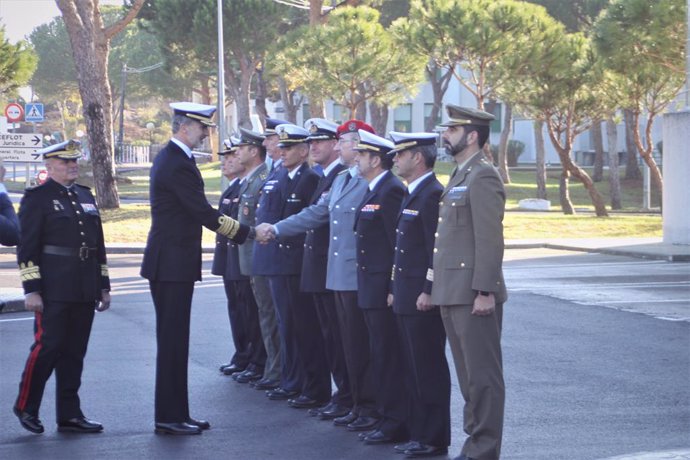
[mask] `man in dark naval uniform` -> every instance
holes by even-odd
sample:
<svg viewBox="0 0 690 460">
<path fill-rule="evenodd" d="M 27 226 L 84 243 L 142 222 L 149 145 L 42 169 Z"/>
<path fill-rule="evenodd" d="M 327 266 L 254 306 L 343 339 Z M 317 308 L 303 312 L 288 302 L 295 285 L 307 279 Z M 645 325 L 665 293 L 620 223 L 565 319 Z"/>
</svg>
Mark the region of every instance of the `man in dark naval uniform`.
<svg viewBox="0 0 690 460">
<path fill-rule="evenodd" d="M 102 227 L 98 209 L 93 196 L 88 188 L 74 183 L 78 177 L 77 159 L 81 157 L 78 141 L 67 141 L 41 150 L 50 178 L 46 183 L 26 191 L 20 205 L 19 216 L 22 232 L 17 254 L 27 310 L 35 312 L 34 333 L 35 340 L 24 369 L 14 410 L 22 426 L 33 433 L 42 433 L 44 428 L 38 416 L 45 384 L 52 372 L 56 370 L 56 416 L 59 432 L 91 433 L 103 431 L 103 427 L 100 423 L 87 419 L 81 411 L 79 395 L 84 356 L 86 352 L 95 310 L 104 312 L 110 305 L 110 287 Z"/>
<path fill-rule="evenodd" d="M 392 274 L 393 288 L 389 301 L 397 318 L 401 339 L 410 404 L 410 415 L 408 422 L 411 441 L 395 446 L 395 450 L 413 457 L 445 455 L 450 441 L 450 375 L 445 353 L 446 335 L 438 307 L 430 303 L 432 280 L 426 276 L 432 271 L 434 240 L 438 217 L 438 204 L 443 187 L 436 178 L 433 171 L 437 153 L 436 144 L 439 135 L 432 133 L 407 133 L 389 132 L 395 144 L 396 155 L 394 159 L 398 175 L 407 182 L 407 192 L 397 219 L 395 256 Z"/>
<path fill-rule="evenodd" d="M 391 171 L 393 155 L 388 155 L 394 144 L 388 140 L 360 129 L 356 161 L 361 175 L 368 181 L 368 189 L 357 209 L 355 218 L 358 303 L 363 312 L 368 332 L 372 375 L 376 383 L 376 403 L 381 419 L 371 430 L 362 434 L 361 439 L 368 444 L 390 443 L 407 439 L 407 401 L 404 384 L 402 355 L 395 316 L 387 303 L 390 286 L 390 275 L 393 263 L 396 221 L 404 194 L 404 186 Z"/>
<path fill-rule="evenodd" d="M 338 416 L 345 415 L 352 406 L 352 399 L 335 303 L 335 293 L 326 287 L 330 225 L 327 221 L 321 226 L 307 230 L 306 234 L 300 287 L 302 291 L 312 294 L 320 331 L 315 331 L 323 337 L 323 350 L 313 350 L 309 352 L 315 356 L 324 353 L 337 390 L 331 396 L 329 403 L 325 406 L 310 409 L 309 414 L 321 417 L 324 412 Z M 321 167 L 322 174 L 309 205 L 316 204 L 327 197 L 338 174 L 347 168 L 340 160 L 336 147 L 338 125 L 322 118 L 313 118 L 306 121 L 304 127 L 310 131 L 309 139 L 310 157 L 315 164 Z M 331 377 L 325 372 L 326 384 L 330 390 Z M 305 361 L 315 361 L 314 357 L 305 356 Z"/>
<path fill-rule="evenodd" d="M 173 138 L 155 157 L 150 175 L 150 194 L 152 223 L 143 257 L 141 276 L 148 279 L 156 313 L 157 349 L 155 407 L 155 433 L 180 435 L 197 434 L 211 426 L 207 421 L 191 419 L 188 404 L 187 371 L 189 344 L 189 326 L 194 282 L 201 280 L 201 248 L 202 226 L 241 243 L 249 236 L 250 228 L 215 210 L 206 200 L 203 180 L 193 158 L 191 149 L 199 145 L 207 136 L 216 108 L 212 106 L 184 102 L 170 104 L 174 111 L 172 122 Z"/>
<path fill-rule="evenodd" d="M 240 273 L 239 256 L 239 245 L 221 234 L 216 234 L 216 243 L 211 274 L 222 276 L 228 302 L 227 306 L 234 348 L 234 353 L 229 363 L 221 366 L 221 373 L 231 365 L 244 370 L 231 375 L 238 382 L 238 376 L 242 375 L 241 383 L 260 379 L 263 373 L 266 354 L 259 327 L 256 303 L 251 288 L 249 277 Z M 222 157 L 222 173 L 230 182 L 220 198 L 218 211 L 237 220 L 240 203 L 240 180 L 247 172 L 239 162 L 236 154 L 240 139 L 224 140 L 224 149 L 219 153 Z"/>
</svg>

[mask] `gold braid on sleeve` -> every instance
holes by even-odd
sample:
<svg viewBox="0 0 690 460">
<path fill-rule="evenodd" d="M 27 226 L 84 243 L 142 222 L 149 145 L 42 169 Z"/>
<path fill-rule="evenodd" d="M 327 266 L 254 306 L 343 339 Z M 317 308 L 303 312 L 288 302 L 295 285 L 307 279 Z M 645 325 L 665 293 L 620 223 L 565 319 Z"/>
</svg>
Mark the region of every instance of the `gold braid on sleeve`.
<svg viewBox="0 0 690 460">
<path fill-rule="evenodd" d="M 221 215 L 218 220 L 220 226 L 216 230 L 216 232 L 227 237 L 231 239 L 235 236 L 239 229 L 240 225 L 238 221 L 226 215 Z"/>
<path fill-rule="evenodd" d="M 25 264 L 23 263 L 19 264 L 20 272 L 20 278 L 22 282 L 33 280 L 41 279 L 40 271 L 39 270 L 39 266 L 35 265 L 30 261 Z"/>
<path fill-rule="evenodd" d="M 433 269 L 428 269 L 426 277 L 426 280 L 433 282 L 434 280 L 434 273 Z"/>
<path fill-rule="evenodd" d="M 109 277 L 109 273 L 108 266 L 104 264 L 102 264 L 100 265 L 101 271 L 101 276 L 104 277 Z"/>
</svg>

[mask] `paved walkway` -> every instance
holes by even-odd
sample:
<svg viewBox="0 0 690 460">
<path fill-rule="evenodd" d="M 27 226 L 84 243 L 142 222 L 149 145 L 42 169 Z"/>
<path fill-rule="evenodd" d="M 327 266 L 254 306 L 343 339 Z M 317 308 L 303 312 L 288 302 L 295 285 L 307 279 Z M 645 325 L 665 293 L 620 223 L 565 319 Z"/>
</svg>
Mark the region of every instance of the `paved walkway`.
<svg viewBox="0 0 690 460">
<path fill-rule="evenodd" d="M 647 259 L 664 260 L 671 262 L 690 262 L 690 245 L 675 245 L 663 243 L 661 238 L 599 238 L 577 239 L 538 239 L 506 240 L 506 249 L 518 249 L 541 248 L 608 254 Z M 0 313 L 18 311 L 23 310 L 23 296 L 21 288 L 0 288 Z M 142 254 L 146 243 L 112 243 L 107 245 L 107 252 L 111 254 Z M 0 247 L 0 253 L 14 253 L 16 248 L 8 247 Z M 204 253 L 213 253 L 213 245 L 205 245 L 203 249 Z"/>
<path fill-rule="evenodd" d="M 648 452 L 642 452 L 607 458 L 602 460 L 690 460 L 690 450 L 674 450 L 672 451 Z"/>
</svg>

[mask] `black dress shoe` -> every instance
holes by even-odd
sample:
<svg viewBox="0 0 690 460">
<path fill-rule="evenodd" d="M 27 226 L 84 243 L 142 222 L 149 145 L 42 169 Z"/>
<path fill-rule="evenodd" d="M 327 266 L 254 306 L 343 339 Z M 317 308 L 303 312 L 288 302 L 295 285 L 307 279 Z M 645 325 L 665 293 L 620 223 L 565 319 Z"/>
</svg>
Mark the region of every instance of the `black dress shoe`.
<svg viewBox="0 0 690 460">
<path fill-rule="evenodd" d="M 86 418 L 82 416 L 63 421 L 58 422 L 58 431 L 61 432 L 86 433 L 97 433 L 103 431 L 103 426 L 98 422 L 86 419 Z"/>
<path fill-rule="evenodd" d="M 273 380 L 264 378 L 254 382 L 250 382 L 250 386 L 255 389 L 260 391 L 265 390 L 272 390 L 278 388 L 280 382 Z"/>
<path fill-rule="evenodd" d="M 334 403 L 331 407 L 326 409 L 322 410 L 318 417 L 322 420 L 330 420 L 345 416 L 350 413 L 350 408 Z"/>
<path fill-rule="evenodd" d="M 363 441 L 368 436 L 373 434 L 379 430 L 376 429 L 371 430 L 358 433 L 358 440 Z"/>
<path fill-rule="evenodd" d="M 346 426 L 349 431 L 366 431 L 371 430 L 379 423 L 379 419 L 372 417 L 365 416 L 361 416 Z"/>
<path fill-rule="evenodd" d="M 225 375 L 231 375 L 237 373 L 245 371 L 245 367 L 236 365 L 237 364 L 232 364 L 228 366 L 224 368 L 223 367 L 222 373 Z"/>
<path fill-rule="evenodd" d="M 202 431 L 200 427 L 186 423 L 155 423 L 155 433 L 158 434 L 181 435 L 194 435 L 201 434 Z"/>
<path fill-rule="evenodd" d="M 303 395 L 300 395 L 296 398 L 288 400 L 288 405 L 293 408 L 302 409 L 314 408 L 318 407 L 323 406 L 323 401 L 318 401 L 307 396 Z"/>
<path fill-rule="evenodd" d="M 15 407 L 13 409 L 14 414 L 17 416 L 22 427 L 31 432 L 36 434 L 40 434 L 44 432 L 44 428 L 38 416 L 30 414 L 26 412 L 21 411 Z"/>
<path fill-rule="evenodd" d="M 221 364 L 219 367 L 219 371 L 222 372 L 224 371 L 224 369 L 232 365 L 233 364 L 229 362 L 227 363 Z"/>
<path fill-rule="evenodd" d="M 331 407 L 335 403 L 330 403 L 317 407 L 310 408 L 307 413 L 311 416 L 318 417 L 321 413 L 322 411 L 326 410 Z"/>
<path fill-rule="evenodd" d="M 233 379 L 239 383 L 245 384 L 253 381 L 257 381 L 263 379 L 263 375 L 257 371 L 251 370 L 246 370 L 243 372 L 239 373 L 232 376 Z"/>
<path fill-rule="evenodd" d="M 190 417 L 186 422 L 187 424 L 198 427 L 202 430 L 206 430 L 210 429 L 210 424 L 208 421 L 202 420 L 197 420 Z"/>
<path fill-rule="evenodd" d="M 448 451 L 448 447 L 438 447 L 424 444 L 420 443 L 416 446 L 412 447 L 404 452 L 405 455 L 410 458 L 421 457 L 427 457 L 443 455 L 447 455 Z"/>
<path fill-rule="evenodd" d="M 405 451 L 409 449 L 418 448 L 418 447 L 420 443 L 416 441 L 408 441 L 408 442 L 401 444 L 395 445 L 393 450 L 397 453 L 401 453 L 401 454 L 405 453 Z"/>
<path fill-rule="evenodd" d="M 365 444 L 371 445 L 391 443 L 398 442 L 405 438 L 398 436 L 389 435 L 380 430 L 377 430 L 365 436 L 364 436 L 363 440 Z"/>
<path fill-rule="evenodd" d="M 287 400 L 299 394 L 299 392 L 295 391 L 286 390 L 280 387 L 266 392 L 267 397 L 271 400 Z"/>
<path fill-rule="evenodd" d="M 346 414 L 342 416 L 334 418 L 333 421 L 334 425 L 339 426 L 346 426 L 355 421 L 358 417 L 358 415 L 350 411 Z"/>
</svg>

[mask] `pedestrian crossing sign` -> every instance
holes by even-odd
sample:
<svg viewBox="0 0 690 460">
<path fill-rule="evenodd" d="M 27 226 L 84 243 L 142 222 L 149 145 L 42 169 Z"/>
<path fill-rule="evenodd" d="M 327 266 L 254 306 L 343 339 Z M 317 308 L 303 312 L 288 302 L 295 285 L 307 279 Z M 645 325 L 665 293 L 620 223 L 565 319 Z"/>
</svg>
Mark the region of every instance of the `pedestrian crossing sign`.
<svg viewBox="0 0 690 460">
<path fill-rule="evenodd" d="M 25 118 L 24 118 L 26 122 L 40 122 L 44 121 L 44 105 L 41 103 L 26 103 L 25 106 Z"/>
</svg>

